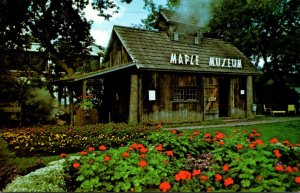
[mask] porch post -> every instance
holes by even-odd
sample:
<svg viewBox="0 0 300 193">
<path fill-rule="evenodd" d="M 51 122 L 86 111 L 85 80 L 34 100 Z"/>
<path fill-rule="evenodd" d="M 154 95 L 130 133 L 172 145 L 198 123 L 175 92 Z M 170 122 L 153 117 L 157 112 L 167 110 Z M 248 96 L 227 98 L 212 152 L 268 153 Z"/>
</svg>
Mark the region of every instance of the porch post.
<svg viewBox="0 0 300 193">
<path fill-rule="evenodd" d="M 74 126 L 74 107 L 73 96 L 74 98 L 73 93 L 73 87 L 72 84 L 69 88 L 70 106 L 69 108 L 70 112 L 70 122 L 71 126 Z"/>
<path fill-rule="evenodd" d="M 138 75 L 136 74 L 131 74 L 130 91 L 129 108 L 129 122 L 137 122 L 138 120 L 138 98 L 139 100 L 138 93 Z"/>
<path fill-rule="evenodd" d="M 87 80 L 83 80 L 82 85 L 82 95 L 85 100 L 87 92 L 87 86 L 86 88 L 87 82 Z"/>
<path fill-rule="evenodd" d="M 253 96 L 253 81 L 252 76 L 247 76 L 247 80 L 246 91 L 247 97 L 246 101 L 247 105 L 246 106 L 246 112 L 247 118 L 253 118 L 254 116 L 253 112 L 252 112 Z"/>
</svg>

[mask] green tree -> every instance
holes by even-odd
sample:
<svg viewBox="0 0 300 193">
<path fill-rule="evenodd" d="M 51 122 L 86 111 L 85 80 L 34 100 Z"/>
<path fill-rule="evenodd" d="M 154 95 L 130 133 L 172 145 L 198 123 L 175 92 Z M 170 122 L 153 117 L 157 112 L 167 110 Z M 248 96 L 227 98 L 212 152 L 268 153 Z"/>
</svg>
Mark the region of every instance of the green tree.
<svg viewBox="0 0 300 193">
<path fill-rule="evenodd" d="M 48 60 L 52 60 L 55 65 L 55 71 L 58 72 L 64 71 L 68 74 L 73 74 L 82 64 L 82 58 L 88 54 L 89 48 L 94 41 L 90 33 L 92 21 L 86 20 L 84 11 L 90 0 L 65 0 L 61 1 L 57 0 L 2 0 L 0 3 L 0 76 L 1 80 L 0 85 L 0 101 L 4 102 L 17 100 L 24 104 L 28 99 L 32 99 L 30 90 L 37 88 L 47 87 L 51 90 L 48 84 L 40 80 L 40 75 L 44 76 L 43 72 Z M 93 8 L 99 11 L 99 16 L 109 20 L 112 16 L 112 14 L 118 12 L 118 7 L 114 0 L 93 0 L 92 3 Z M 13 69 L 35 72 L 29 74 L 32 79 L 17 79 L 7 71 Z M 40 52 L 34 55 L 28 54 L 27 50 L 33 42 L 41 43 Z M 36 101 L 31 101 L 31 110 L 26 110 L 26 114 L 43 114 L 43 112 L 33 111 L 36 106 Z M 87 70 L 95 68 L 95 64 L 92 62 L 86 66 Z M 57 79 L 58 75 L 46 77 L 46 78 Z M 120 0 L 129 4 L 132 0 Z"/>
<path fill-rule="evenodd" d="M 92 22 L 87 20 L 84 14 L 84 10 L 90 0 L 67 0 L 63 1 L 53 0 L 5 0 L 0 2 L 0 57 L 1 69 L 5 70 L 12 64 L 11 59 L 16 57 L 11 57 L 13 53 L 20 55 L 24 49 L 28 48 L 31 42 L 40 42 L 43 50 L 41 58 L 46 60 L 51 59 L 57 65 L 59 70 L 62 70 L 69 74 L 73 74 L 81 57 L 87 54 L 92 43 L 94 41 L 90 34 L 90 30 Z M 93 0 L 92 4 L 93 8 L 99 10 L 99 16 L 108 19 L 113 15 L 106 10 L 112 10 L 112 14 L 118 12 L 118 7 L 113 0 Z M 132 0 L 122 0 L 122 2 L 130 3 Z"/>
<path fill-rule="evenodd" d="M 212 20 L 210 22 L 210 29 L 216 36 L 232 43 L 250 58 L 254 59 L 256 66 L 262 60 L 264 64 L 262 68 L 264 75 L 258 79 L 257 93 L 261 103 L 271 104 L 276 108 L 286 108 L 286 103 L 296 103 L 295 94 L 289 90 L 288 85 L 293 83 L 299 85 L 300 61 L 299 49 L 300 45 L 300 2 L 296 0 L 221 0 L 214 5 Z"/>
<path fill-rule="evenodd" d="M 253 58 L 256 62 L 258 64 L 259 59 L 263 59 L 265 63 L 263 69 L 265 72 L 275 74 L 280 76 L 284 73 L 292 73 L 299 72 L 299 64 L 300 58 L 297 49 L 300 43 L 300 7 L 299 1 L 295 0 L 226 0 L 222 0 L 215 4 L 213 12 L 213 17 L 210 23 L 211 31 L 215 33 L 217 37 L 222 38 L 234 44 L 240 49 L 249 57 Z"/>
</svg>

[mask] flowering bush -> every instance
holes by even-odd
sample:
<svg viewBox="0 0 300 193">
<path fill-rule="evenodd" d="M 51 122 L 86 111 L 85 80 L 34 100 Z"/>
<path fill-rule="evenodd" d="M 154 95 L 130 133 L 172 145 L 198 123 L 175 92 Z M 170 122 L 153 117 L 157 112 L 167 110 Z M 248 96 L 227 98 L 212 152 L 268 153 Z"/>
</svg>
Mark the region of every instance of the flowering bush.
<svg viewBox="0 0 300 193">
<path fill-rule="evenodd" d="M 80 109 L 84 110 L 88 110 L 92 109 L 98 105 L 99 103 L 99 99 L 96 98 L 92 95 L 88 95 L 84 97 L 83 96 L 79 96 L 77 99 L 76 103 L 75 101 L 75 106 L 76 106 Z"/>
<path fill-rule="evenodd" d="M 90 126 L 72 127 L 49 126 L 37 128 L 24 128 L 16 129 L 18 128 L 4 130 L 2 136 L 8 143 L 8 147 L 19 156 L 29 156 L 38 154 L 41 155 L 56 155 L 62 153 L 74 153 L 80 151 L 84 147 L 95 146 L 100 143 L 104 144 L 110 147 L 116 147 L 122 144 L 127 144 L 129 140 L 137 138 L 142 138 L 151 131 L 156 130 L 156 127 L 152 127 L 130 126 L 126 124 L 116 124 L 112 123 L 110 124 L 99 124 Z"/>
<path fill-rule="evenodd" d="M 300 163 L 300 148 L 291 144 L 287 141 L 279 142 L 273 139 L 269 142 L 260 140 L 260 135 L 255 129 L 248 133 L 238 130 L 233 131 L 229 136 L 221 132 L 211 133 L 196 131 L 192 133 L 185 132 L 171 131 L 152 132 L 147 138 L 137 140 L 119 148 L 106 147 L 102 145 L 89 151 L 89 148 L 83 152 L 77 160 L 67 160 L 65 167 L 65 171 L 67 175 L 66 182 L 69 191 L 145 191 L 149 192 L 156 191 L 176 191 L 184 192 L 191 191 L 195 192 L 210 191 L 249 191 L 262 192 L 266 191 L 271 192 L 296 191 L 300 191 L 300 175 L 299 171 Z"/>
</svg>

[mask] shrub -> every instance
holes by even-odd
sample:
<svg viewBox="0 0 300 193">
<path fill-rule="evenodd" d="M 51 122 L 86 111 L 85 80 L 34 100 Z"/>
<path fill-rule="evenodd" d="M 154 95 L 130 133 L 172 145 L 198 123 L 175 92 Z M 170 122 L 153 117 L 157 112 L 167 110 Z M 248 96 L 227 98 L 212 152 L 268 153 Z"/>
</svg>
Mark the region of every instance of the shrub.
<svg viewBox="0 0 300 193">
<path fill-rule="evenodd" d="M 102 145 L 99 151 L 91 151 L 85 150 L 77 160 L 67 161 L 65 165 L 65 171 L 67 175 L 66 181 L 69 191 L 175 191 L 185 192 L 190 191 L 196 192 L 201 191 L 253 191 L 257 192 L 272 191 L 299 191 L 300 178 L 299 168 L 300 148 L 292 145 L 286 142 L 282 144 L 281 143 L 265 142 L 258 138 L 261 135 L 254 130 L 248 133 L 236 129 L 231 135 L 227 136 L 221 132 L 217 132 L 213 134 L 197 131 L 190 133 L 175 131 L 153 132 L 149 134 L 147 138 L 138 140 L 138 144 L 133 142 L 125 146 L 118 148 L 109 147 L 107 151 Z"/>
</svg>

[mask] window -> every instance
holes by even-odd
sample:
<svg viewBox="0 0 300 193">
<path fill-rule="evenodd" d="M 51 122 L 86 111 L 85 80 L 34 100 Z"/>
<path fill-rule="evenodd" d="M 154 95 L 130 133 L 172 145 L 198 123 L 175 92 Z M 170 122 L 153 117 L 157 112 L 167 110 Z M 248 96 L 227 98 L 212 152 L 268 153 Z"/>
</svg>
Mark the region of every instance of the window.
<svg viewBox="0 0 300 193">
<path fill-rule="evenodd" d="M 173 91 L 173 101 L 196 101 L 198 100 L 197 95 L 197 91 L 198 89 L 194 87 L 195 88 L 174 88 Z"/>
</svg>

